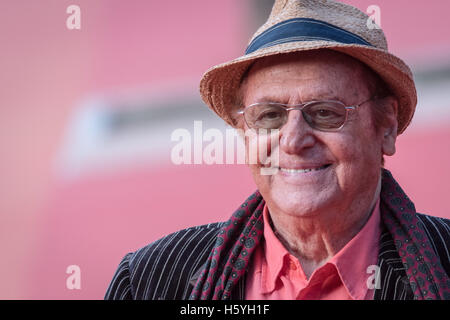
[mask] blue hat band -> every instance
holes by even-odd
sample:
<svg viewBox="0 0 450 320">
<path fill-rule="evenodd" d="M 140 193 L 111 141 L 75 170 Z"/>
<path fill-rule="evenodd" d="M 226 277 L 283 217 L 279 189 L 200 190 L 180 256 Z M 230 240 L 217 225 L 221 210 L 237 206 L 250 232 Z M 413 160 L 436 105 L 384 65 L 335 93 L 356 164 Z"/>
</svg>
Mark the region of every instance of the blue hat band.
<svg viewBox="0 0 450 320">
<path fill-rule="evenodd" d="M 336 42 L 346 44 L 356 44 L 369 46 L 373 47 L 373 45 L 357 35 L 341 28 L 322 21 L 308 18 L 294 18 L 282 22 L 271 27 L 255 38 L 249 45 L 246 50 L 245 54 L 249 54 L 260 49 L 274 46 L 278 44 L 301 41 L 315 41 L 319 40 Z"/>
</svg>

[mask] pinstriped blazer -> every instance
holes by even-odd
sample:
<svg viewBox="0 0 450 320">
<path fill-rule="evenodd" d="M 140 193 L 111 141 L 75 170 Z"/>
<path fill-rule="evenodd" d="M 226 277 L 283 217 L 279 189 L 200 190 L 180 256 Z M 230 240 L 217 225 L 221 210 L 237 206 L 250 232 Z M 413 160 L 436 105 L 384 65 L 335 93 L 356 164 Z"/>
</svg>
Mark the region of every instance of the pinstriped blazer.
<svg viewBox="0 0 450 320">
<path fill-rule="evenodd" d="M 189 228 L 173 233 L 134 252 L 126 255 L 121 262 L 106 292 L 105 299 L 168 300 L 180 300 L 188 299 L 201 270 L 209 255 L 214 245 L 216 237 L 224 223 L 222 222 Z M 404 266 L 397 252 L 394 242 L 384 226 L 382 226 L 378 259 L 380 282 L 380 288 L 375 290 L 374 300 L 406 300 L 413 299 L 413 294 L 406 275 Z M 426 233 L 447 274 L 450 275 L 450 220 L 421 214 L 416 214 Z M 243 300 L 245 296 L 245 275 L 239 281 L 232 294 L 231 299 L 236 300 Z"/>
</svg>

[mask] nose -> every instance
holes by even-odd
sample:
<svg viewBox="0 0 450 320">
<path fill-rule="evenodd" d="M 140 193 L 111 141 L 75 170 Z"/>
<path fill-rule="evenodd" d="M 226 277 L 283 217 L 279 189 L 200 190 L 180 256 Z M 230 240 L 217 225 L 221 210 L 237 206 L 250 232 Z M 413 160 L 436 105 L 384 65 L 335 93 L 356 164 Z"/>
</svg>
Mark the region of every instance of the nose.
<svg viewBox="0 0 450 320">
<path fill-rule="evenodd" d="M 301 110 L 293 110 L 289 112 L 288 120 L 285 125 L 281 128 L 280 133 L 280 146 L 281 150 L 288 154 L 298 154 L 307 149 L 312 147 L 316 143 L 316 139 L 314 135 L 314 130 L 310 126 L 304 119 Z"/>
</svg>

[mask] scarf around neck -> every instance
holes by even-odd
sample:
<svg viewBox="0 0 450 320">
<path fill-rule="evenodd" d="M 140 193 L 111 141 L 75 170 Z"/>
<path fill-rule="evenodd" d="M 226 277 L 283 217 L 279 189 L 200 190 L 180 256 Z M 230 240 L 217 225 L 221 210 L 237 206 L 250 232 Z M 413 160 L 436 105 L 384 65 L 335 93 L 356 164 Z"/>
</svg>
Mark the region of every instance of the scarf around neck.
<svg viewBox="0 0 450 320">
<path fill-rule="evenodd" d="M 446 285 L 450 281 L 431 245 L 425 232 L 416 215 L 416 211 L 413 203 L 404 192 L 388 170 L 382 168 L 382 186 L 380 196 L 380 205 L 381 219 L 393 239 L 399 256 L 402 260 L 409 283 L 415 299 L 448 299 L 450 295 L 450 288 Z M 265 202 L 260 193 L 256 191 L 237 209 L 219 232 L 213 248 L 203 268 L 191 294 L 190 299 L 195 300 L 223 300 L 230 299 L 232 290 L 245 273 L 251 261 L 251 257 L 263 237 L 263 210 Z"/>
</svg>

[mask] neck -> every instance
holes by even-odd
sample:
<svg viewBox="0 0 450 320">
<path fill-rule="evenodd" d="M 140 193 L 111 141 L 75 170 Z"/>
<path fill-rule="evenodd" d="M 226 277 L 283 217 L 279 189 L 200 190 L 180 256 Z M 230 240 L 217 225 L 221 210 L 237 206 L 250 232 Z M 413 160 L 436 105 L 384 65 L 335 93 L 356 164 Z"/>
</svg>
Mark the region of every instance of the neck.
<svg viewBox="0 0 450 320">
<path fill-rule="evenodd" d="M 306 217 L 283 214 L 277 214 L 269 209 L 272 222 L 272 227 L 275 234 L 288 251 L 298 259 L 302 266 L 304 272 L 308 278 L 314 270 L 323 265 L 344 247 L 363 227 L 369 219 L 379 197 L 381 188 L 381 177 L 375 191 L 368 199 L 365 206 L 357 203 L 359 210 L 351 207 L 343 208 L 331 209 L 324 213 L 310 217 Z M 342 212 L 346 212 L 344 217 Z"/>
</svg>

